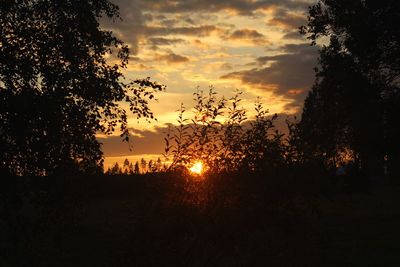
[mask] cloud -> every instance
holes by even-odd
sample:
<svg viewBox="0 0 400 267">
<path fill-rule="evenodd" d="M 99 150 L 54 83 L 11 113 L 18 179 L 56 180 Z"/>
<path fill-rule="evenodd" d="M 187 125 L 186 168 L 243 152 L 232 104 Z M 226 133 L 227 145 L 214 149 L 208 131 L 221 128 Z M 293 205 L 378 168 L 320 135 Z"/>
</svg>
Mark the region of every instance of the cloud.
<svg viewBox="0 0 400 267">
<path fill-rule="evenodd" d="M 151 47 L 151 49 L 155 50 L 159 49 L 160 46 L 167 46 L 185 43 L 185 40 L 184 40 L 180 38 L 170 38 L 156 37 L 152 37 L 147 40 L 147 42 Z"/>
<path fill-rule="evenodd" d="M 258 45 L 261 45 L 267 43 L 266 38 L 264 35 L 255 30 L 249 29 L 241 29 L 233 32 L 227 36 L 224 37 L 224 39 L 229 40 L 236 40 L 248 42 Z"/>
<path fill-rule="evenodd" d="M 233 65 L 229 63 L 225 63 L 221 65 L 221 69 L 224 70 L 232 70 L 233 69 Z"/>
<path fill-rule="evenodd" d="M 301 106 L 306 92 L 311 86 L 314 80 L 314 72 L 313 70 L 316 65 L 318 52 L 317 49 L 306 44 L 290 45 L 286 45 L 282 48 L 285 53 L 273 56 L 266 56 L 257 58 L 256 62 L 258 67 L 248 70 L 228 73 L 220 78 L 227 79 L 238 79 L 242 81 L 242 83 L 263 88 L 266 90 L 272 90 L 277 94 L 293 100 L 293 105 L 297 106 Z"/>
<path fill-rule="evenodd" d="M 112 0 L 119 8 L 122 20 L 110 21 L 106 19 L 102 20 L 101 24 L 104 28 L 112 30 L 117 36 L 130 45 L 132 54 L 137 54 L 139 48 L 138 44 L 141 39 L 153 36 L 163 36 L 176 34 L 202 37 L 210 35 L 212 32 L 218 30 L 215 25 L 197 25 L 201 16 L 211 16 L 216 13 L 222 11 L 227 11 L 232 12 L 238 15 L 249 16 L 254 16 L 257 11 L 270 9 L 281 10 L 303 11 L 314 1 L 310 0 L 261 0 L 257 1 L 253 0 Z M 288 15 L 284 16 L 282 11 L 281 15 L 271 20 L 270 23 L 286 27 L 295 25 L 300 26 L 301 24 L 297 25 L 301 18 L 293 15 Z M 184 22 L 194 27 L 176 27 L 176 24 Z M 149 27 L 149 22 L 160 21 L 158 26 L 153 25 Z M 169 18 L 166 14 L 176 14 L 175 18 Z"/>
<path fill-rule="evenodd" d="M 165 146 L 164 141 L 165 133 L 168 128 L 166 127 L 157 127 L 153 130 L 146 130 L 130 129 L 133 134 L 130 140 L 130 144 L 123 142 L 119 136 L 111 136 L 107 137 L 97 138 L 98 141 L 103 144 L 102 149 L 107 157 L 120 156 L 136 155 L 147 154 L 162 154 Z"/>
<path fill-rule="evenodd" d="M 165 54 L 156 54 L 155 59 L 155 60 L 160 61 L 164 61 L 170 64 L 175 64 L 184 63 L 189 61 L 189 59 L 188 57 L 179 55 L 172 52 L 171 53 Z"/>
<path fill-rule="evenodd" d="M 121 19 L 111 20 L 103 18 L 100 23 L 103 28 L 111 30 L 115 33 L 117 37 L 121 39 L 130 45 L 130 49 L 132 54 L 137 54 L 139 49 L 138 44 L 139 41 L 138 34 L 142 26 L 146 24 L 147 20 L 152 20 L 152 17 L 144 14 L 141 10 L 137 8 L 138 2 L 139 0 L 117 0 L 112 2 L 119 6 L 119 10 Z"/>
<path fill-rule="evenodd" d="M 128 69 L 128 70 L 133 71 L 146 71 L 151 70 L 154 68 L 140 63 L 137 64 L 129 64 Z"/>
<path fill-rule="evenodd" d="M 152 1 L 152 5 L 145 4 L 148 1 L 140 0 L 117 0 L 112 1 L 119 6 L 119 8 L 121 19 L 111 20 L 104 18 L 101 21 L 101 26 L 106 29 L 113 31 L 116 36 L 125 42 L 130 46 L 131 53 L 135 55 L 139 52 L 139 42 L 144 39 L 172 35 L 196 36 L 201 37 L 208 36 L 212 33 L 219 30 L 218 26 L 212 25 L 188 26 L 174 27 L 179 21 L 175 19 L 169 19 L 164 15 L 160 14 L 156 16 L 145 12 L 148 11 L 157 11 L 156 2 Z M 152 22 L 158 19 L 162 24 L 158 26 L 149 26 L 149 22 Z M 195 24 L 195 22 L 187 19 L 183 20 L 190 24 Z"/>
<path fill-rule="evenodd" d="M 175 1 L 167 0 L 144 0 L 139 3 L 141 3 L 141 8 L 149 10 L 155 10 L 168 13 L 193 12 L 208 12 L 229 11 L 243 15 L 253 15 L 255 11 L 263 9 L 270 9 L 279 6 L 283 6 L 292 9 L 301 9 L 311 4 L 310 1 L 299 0 L 295 1 L 291 0 L 262 0 L 258 1 L 250 0 L 173 0 Z"/>
<path fill-rule="evenodd" d="M 203 26 L 193 27 L 157 27 L 149 26 L 143 27 L 140 31 L 140 33 L 144 36 L 156 36 L 177 35 L 198 36 L 207 36 L 211 34 L 212 32 L 219 31 L 217 27 L 213 25 L 201 25 Z"/>
<path fill-rule="evenodd" d="M 288 12 L 285 10 L 279 10 L 281 11 L 277 12 L 276 16 L 268 21 L 268 25 L 276 26 L 283 29 L 288 30 L 298 29 L 301 26 L 306 24 L 307 20 L 306 16 L 305 15 L 296 13 Z"/>
<path fill-rule="evenodd" d="M 298 30 L 294 30 L 296 31 L 291 31 L 285 34 L 284 35 L 282 38 L 288 40 L 305 40 L 305 37 L 301 34 L 300 34 Z"/>
</svg>

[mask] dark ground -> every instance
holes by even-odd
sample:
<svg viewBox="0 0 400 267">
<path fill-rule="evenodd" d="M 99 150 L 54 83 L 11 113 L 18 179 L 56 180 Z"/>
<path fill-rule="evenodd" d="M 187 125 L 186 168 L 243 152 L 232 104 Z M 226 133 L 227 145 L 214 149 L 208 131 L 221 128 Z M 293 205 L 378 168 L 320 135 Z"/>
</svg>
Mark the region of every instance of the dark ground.
<svg viewBox="0 0 400 267">
<path fill-rule="evenodd" d="M 20 179 L 17 184 L 9 183 L 4 186 L 2 192 L 1 246 L 3 253 L 0 259 L 0 266 L 212 266 L 400 266 L 400 185 L 389 181 L 372 184 L 369 189 L 362 192 L 345 193 L 340 190 L 326 194 L 318 194 L 314 191 L 306 192 L 276 184 L 273 190 L 264 190 L 268 185 L 259 181 L 248 183 L 238 182 L 236 186 L 226 186 L 230 179 L 211 182 L 200 181 L 196 182 L 156 175 L 149 175 L 145 177 L 127 177 L 122 176 L 67 179 L 56 182 L 48 178 Z"/>
</svg>

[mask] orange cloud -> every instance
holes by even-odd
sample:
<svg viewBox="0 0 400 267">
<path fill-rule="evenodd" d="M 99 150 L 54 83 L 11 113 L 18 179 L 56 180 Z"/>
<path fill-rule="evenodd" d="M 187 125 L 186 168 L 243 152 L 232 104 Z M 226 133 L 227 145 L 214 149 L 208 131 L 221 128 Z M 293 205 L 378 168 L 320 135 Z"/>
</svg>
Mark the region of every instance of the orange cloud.
<svg viewBox="0 0 400 267">
<path fill-rule="evenodd" d="M 164 54 L 156 54 L 155 59 L 157 61 L 164 61 L 170 64 L 177 64 L 184 63 L 189 61 L 189 59 L 188 57 L 179 55 L 171 52 L 172 53 Z"/>
<path fill-rule="evenodd" d="M 265 36 L 261 33 L 255 30 L 249 29 L 239 29 L 241 30 L 236 30 L 227 36 L 223 38 L 229 40 L 234 40 L 243 41 L 251 43 L 258 45 L 262 45 L 268 43 Z"/>
</svg>

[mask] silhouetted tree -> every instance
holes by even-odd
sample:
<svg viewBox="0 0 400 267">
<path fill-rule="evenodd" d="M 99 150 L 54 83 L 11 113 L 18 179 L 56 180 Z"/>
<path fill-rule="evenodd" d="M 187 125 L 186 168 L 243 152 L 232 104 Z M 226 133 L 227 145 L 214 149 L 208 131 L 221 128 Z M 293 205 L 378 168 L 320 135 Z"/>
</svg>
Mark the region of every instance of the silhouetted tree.
<svg viewBox="0 0 400 267">
<path fill-rule="evenodd" d="M 378 174 L 383 158 L 383 145 L 382 106 L 379 100 L 379 92 L 371 84 L 356 65 L 353 57 L 345 52 L 341 52 L 338 43 L 332 39 L 330 46 L 321 50 L 316 82 L 305 102 L 301 124 L 303 131 L 304 140 L 308 142 L 316 158 L 325 158 L 327 167 L 334 167 L 341 163 L 343 158 L 349 155 L 346 151 L 354 151 L 353 157 L 357 161 L 362 169 L 372 173 Z"/>
<path fill-rule="evenodd" d="M 186 110 L 182 102 L 180 108 L 178 111 L 179 112 L 177 121 L 179 125 L 172 127 L 170 127 L 164 139 L 166 143 L 165 151 L 164 155 L 168 161 L 171 154 L 173 155 L 171 166 L 188 164 L 189 160 L 188 149 L 189 143 L 186 141 L 189 137 L 189 124 L 188 126 L 189 119 L 183 117 Z"/>
<path fill-rule="evenodd" d="M 141 173 L 146 173 L 147 171 L 147 161 L 143 158 L 141 158 L 140 165 L 141 169 Z"/>
<path fill-rule="evenodd" d="M 162 90 L 164 87 L 147 79 L 131 81 L 124 80 L 121 70 L 128 63 L 129 51 L 127 46 L 110 32 L 99 28 L 99 18 L 104 17 L 111 19 L 119 19 L 118 7 L 107 0 L 90 1 L 86 0 L 79 1 L 65 0 L 56 1 L 44 0 L 22 0 L 20 1 L 1 1 L 0 6 L 0 151 L 0 167 L 16 174 L 50 174 L 58 170 L 76 167 L 87 172 L 97 171 L 102 168 L 103 159 L 99 144 L 95 137 L 96 132 L 110 134 L 119 126 L 123 140 L 128 140 L 127 112 L 118 102 L 125 101 L 137 117 L 154 118 L 149 108 L 147 99 L 152 99 L 154 90 Z M 112 62 L 105 60 L 111 55 Z"/>
<path fill-rule="evenodd" d="M 287 119 L 286 122 L 288 133 L 285 139 L 284 143 L 286 148 L 285 149 L 284 157 L 287 165 L 290 166 L 303 166 L 306 162 L 310 161 L 310 154 L 305 152 L 307 151 L 304 146 L 304 142 L 301 134 L 301 130 L 299 122 L 295 116 L 293 120 Z"/>
<path fill-rule="evenodd" d="M 122 166 L 123 172 L 123 173 L 127 175 L 135 173 L 134 172 L 134 168 L 132 163 L 127 159 L 125 159 L 123 163 L 123 168 Z"/>
<path fill-rule="evenodd" d="M 155 164 L 156 168 L 157 173 L 158 172 L 162 171 L 162 162 L 161 158 L 158 158 Z"/>
<path fill-rule="evenodd" d="M 129 174 L 134 174 L 134 164 L 133 166 L 132 161 L 129 165 Z"/>
<path fill-rule="evenodd" d="M 360 0 L 356 1 L 334 0 L 322 0 L 309 9 L 308 25 L 301 28 L 302 33 L 307 34 L 313 45 L 322 37 L 330 38 L 329 44 L 321 50 L 317 80 L 305 103 L 302 121 L 302 128 L 306 136 L 305 140 L 314 147 L 315 152 L 334 162 L 336 157 L 344 151 L 351 151 L 360 168 L 372 175 L 379 175 L 383 169 L 383 159 L 387 158 L 391 167 L 400 160 L 400 139 L 393 136 L 399 136 L 399 119 L 398 115 L 400 100 L 399 80 L 400 64 L 399 56 L 400 50 L 400 34 L 399 27 L 396 22 L 400 20 L 400 3 L 394 0 L 382 1 Z"/>
<path fill-rule="evenodd" d="M 151 158 L 148 163 L 147 171 L 148 170 L 150 172 L 154 172 L 155 171 L 154 168 L 154 162 Z"/>
<path fill-rule="evenodd" d="M 125 168 L 129 168 L 129 164 L 130 164 L 129 160 L 126 158 L 123 163 L 123 167 Z"/>
<path fill-rule="evenodd" d="M 200 160 L 206 163 L 209 168 L 217 170 L 219 169 L 220 154 L 222 149 L 221 130 L 221 124 L 220 119 L 223 119 L 224 111 L 226 103 L 226 100 L 223 96 L 218 98 L 217 93 L 211 85 L 207 93 L 199 89 L 193 94 L 195 103 L 194 110 L 194 117 L 191 121 L 190 127 L 191 129 L 191 136 L 186 143 L 190 150 L 188 150 L 190 160 Z"/>
<path fill-rule="evenodd" d="M 277 113 L 271 117 L 267 116 L 269 112 L 263 106 L 259 97 L 255 105 L 256 116 L 254 121 L 251 122 L 249 129 L 247 129 L 242 141 L 244 144 L 244 162 L 247 167 L 252 170 L 262 170 L 269 169 L 272 167 L 276 167 L 283 163 L 283 151 L 281 151 L 282 139 L 283 135 L 273 129 L 275 128 L 274 122 L 277 118 Z"/>
<path fill-rule="evenodd" d="M 109 168 L 107 172 L 105 173 L 108 175 L 116 175 L 121 174 L 123 173 L 123 169 L 120 167 L 118 163 L 115 163 L 111 169 Z"/>
<path fill-rule="evenodd" d="M 223 148 L 223 155 L 221 158 L 221 164 L 225 166 L 228 170 L 237 169 L 241 166 L 243 157 L 245 153 L 243 149 L 244 145 L 243 143 L 244 133 L 243 123 L 247 120 L 246 111 L 247 110 L 240 106 L 242 91 L 236 89 L 234 96 L 229 99 L 229 103 L 227 105 L 227 118 L 223 126 L 222 142 Z"/>
<path fill-rule="evenodd" d="M 140 172 L 139 162 L 137 160 L 134 166 L 134 172 L 135 174 L 139 174 Z"/>
</svg>

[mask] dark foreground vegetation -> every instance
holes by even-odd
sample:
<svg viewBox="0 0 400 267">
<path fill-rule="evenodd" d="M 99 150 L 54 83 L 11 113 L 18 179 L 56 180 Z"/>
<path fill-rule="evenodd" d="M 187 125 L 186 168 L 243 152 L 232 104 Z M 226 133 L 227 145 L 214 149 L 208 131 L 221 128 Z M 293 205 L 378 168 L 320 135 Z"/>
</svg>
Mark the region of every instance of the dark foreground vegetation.
<svg viewBox="0 0 400 267">
<path fill-rule="evenodd" d="M 349 183 L 354 177 L 330 177 L 326 175 L 316 179 L 305 171 L 294 170 L 267 180 L 263 174 L 222 174 L 201 178 L 177 173 L 157 173 L 145 175 L 130 175 L 71 177 L 14 177 L 2 180 L 1 193 L 1 251 L 0 266 L 228 266 L 398 266 L 400 259 L 397 250 L 400 233 L 398 226 L 400 222 L 400 213 L 397 205 L 400 201 L 400 184 L 389 181 L 382 182 L 376 181 L 368 186 L 357 181 Z"/>
<path fill-rule="evenodd" d="M 148 79 L 127 80 L 123 74 L 129 59 L 129 47 L 111 33 L 98 27 L 101 19 L 119 19 L 118 7 L 107 0 L 88 1 L 62 0 L 0 1 L 0 266 L 308 266 L 400 266 L 399 248 L 400 158 L 400 60 L 399 0 L 373 1 L 321 0 L 309 8 L 308 23 L 300 29 L 314 45 L 320 44 L 316 80 L 305 100 L 301 120 L 287 121 L 288 133 L 283 134 L 275 128 L 276 116 L 270 116 L 260 101 L 255 104 L 256 119 L 246 122 L 246 111 L 240 107 L 240 91 L 231 99 L 218 98 L 213 91 L 195 93 L 194 118 L 186 117 L 185 108 L 181 107 L 178 122 L 167 134 L 165 156 L 171 159 L 171 167 L 157 173 L 103 176 L 103 152 L 95 134 L 111 134 L 118 130 L 123 140 L 129 141 L 128 111 L 123 108 L 129 106 L 131 116 L 152 120 L 154 116 L 148 105 L 156 93 L 166 87 Z M 190 176 L 184 169 L 198 159 L 210 169 L 202 176 Z M 113 63 L 106 59 L 113 54 Z M 132 170 L 139 172 L 138 164 Z"/>
</svg>

